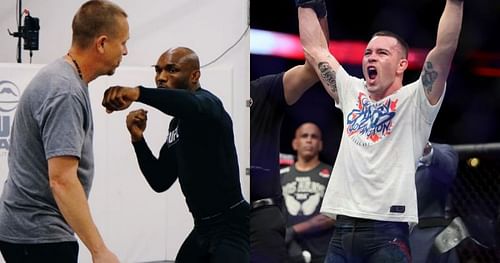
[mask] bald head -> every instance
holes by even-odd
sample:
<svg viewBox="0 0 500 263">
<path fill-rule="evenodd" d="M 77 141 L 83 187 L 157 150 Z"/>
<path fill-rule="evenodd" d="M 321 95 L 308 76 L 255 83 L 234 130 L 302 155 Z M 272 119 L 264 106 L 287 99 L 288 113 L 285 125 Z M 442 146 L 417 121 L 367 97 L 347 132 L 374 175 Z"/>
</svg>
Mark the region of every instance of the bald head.
<svg viewBox="0 0 500 263">
<path fill-rule="evenodd" d="M 167 50 L 161 55 L 166 57 L 170 57 L 178 63 L 184 65 L 188 68 L 192 69 L 193 70 L 198 70 L 200 69 L 200 65 L 198 56 L 192 49 L 185 47 L 176 47 Z"/>
<path fill-rule="evenodd" d="M 298 160 L 308 162 L 312 161 L 317 162 L 319 159 L 319 152 L 321 151 L 323 146 L 321 137 L 322 137 L 321 131 L 319 127 L 315 124 L 310 122 L 306 122 L 298 127 L 295 134 L 295 137 L 292 143 L 293 148 L 297 153 Z"/>
<path fill-rule="evenodd" d="M 199 81 L 200 73 L 200 65 L 198 56 L 192 49 L 185 47 L 174 47 L 176 48 L 171 48 L 164 52 L 159 58 L 155 66 L 156 74 L 156 78 L 155 78 L 157 86 L 161 88 L 169 88 L 195 90 L 200 87 Z"/>
<path fill-rule="evenodd" d="M 307 131 L 313 132 L 313 133 L 317 134 L 318 137 L 321 141 L 322 134 L 320 128 L 315 124 L 311 122 L 306 122 L 301 125 L 296 129 L 295 136 L 297 138 L 299 138 L 301 134 L 305 133 Z"/>
</svg>

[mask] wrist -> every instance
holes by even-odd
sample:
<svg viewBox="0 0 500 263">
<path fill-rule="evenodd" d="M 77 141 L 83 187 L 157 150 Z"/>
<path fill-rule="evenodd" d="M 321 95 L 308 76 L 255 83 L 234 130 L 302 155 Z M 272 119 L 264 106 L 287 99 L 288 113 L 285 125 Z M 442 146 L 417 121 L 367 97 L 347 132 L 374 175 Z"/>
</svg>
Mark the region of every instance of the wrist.
<svg viewBox="0 0 500 263">
<path fill-rule="evenodd" d="M 133 135 L 132 133 L 131 138 L 132 143 L 135 143 L 141 141 L 143 138 L 142 134 L 140 135 Z"/>
<path fill-rule="evenodd" d="M 89 244 L 87 247 L 89 251 L 93 256 L 97 256 L 103 253 L 108 250 L 108 249 L 101 237 L 99 235 L 99 240 L 94 240 L 96 241 L 92 244 Z"/>
<path fill-rule="evenodd" d="M 140 96 L 141 90 L 141 86 L 137 86 L 137 87 L 132 88 L 132 100 L 134 101 L 138 101 L 138 100 Z"/>
<path fill-rule="evenodd" d="M 315 12 L 318 18 L 322 18 L 326 16 L 327 12 L 325 0 L 295 0 L 296 6 L 297 7 L 308 8 L 312 8 Z"/>
</svg>

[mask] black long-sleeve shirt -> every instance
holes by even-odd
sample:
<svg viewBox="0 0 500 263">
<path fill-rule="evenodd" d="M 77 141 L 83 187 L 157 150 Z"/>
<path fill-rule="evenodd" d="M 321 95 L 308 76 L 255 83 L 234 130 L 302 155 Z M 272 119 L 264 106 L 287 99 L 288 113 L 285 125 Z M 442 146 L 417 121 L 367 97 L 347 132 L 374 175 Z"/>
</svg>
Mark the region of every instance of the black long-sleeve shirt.
<svg viewBox="0 0 500 263">
<path fill-rule="evenodd" d="M 231 118 L 218 98 L 208 91 L 200 88 L 193 92 L 185 90 L 167 89 L 156 89 L 140 87 L 140 96 L 138 100 L 174 117 L 170 123 L 167 139 L 160 151 L 158 159 L 154 156 L 144 139 L 133 144 L 140 168 L 150 186 L 157 192 L 162 192 L 166 190 L 179 178 L 180 185 L 190 211 L 195 219 L 200 219 L 218 214 L 243 199 L 240 185 L 238 164 Z"/>
<path fill-rule="evenodd" d="M 265 198 L 281 199 L 282 194 L 279 170 L 279 147 L 281 126 L 284 116 L 286 106 L 286 102 L 284 94 L 283 80 L 284 72 L 277 74 L 265 76 L 251 82 L 251 97 L 253 101 L 250 112 L 251 123 L 250 142 L 251 154 L 250 158 L 251 170 L 250 200 L 254 201 Z"/>
</svg>

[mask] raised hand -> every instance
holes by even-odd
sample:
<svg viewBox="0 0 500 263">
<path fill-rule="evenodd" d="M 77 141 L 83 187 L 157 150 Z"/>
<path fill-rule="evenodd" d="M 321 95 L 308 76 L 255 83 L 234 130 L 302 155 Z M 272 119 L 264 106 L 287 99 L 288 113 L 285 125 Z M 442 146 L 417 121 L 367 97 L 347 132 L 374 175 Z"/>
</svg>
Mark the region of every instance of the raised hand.
<svg viewBox="0 0 500 263">
<path fill-rule="evenodd" d="M 325 0 L 295 0 L 296 7 L 312 8 L 315 11 L 318 18 L 322 18 L 326 16 L 327 12 Z"/>
</svg>

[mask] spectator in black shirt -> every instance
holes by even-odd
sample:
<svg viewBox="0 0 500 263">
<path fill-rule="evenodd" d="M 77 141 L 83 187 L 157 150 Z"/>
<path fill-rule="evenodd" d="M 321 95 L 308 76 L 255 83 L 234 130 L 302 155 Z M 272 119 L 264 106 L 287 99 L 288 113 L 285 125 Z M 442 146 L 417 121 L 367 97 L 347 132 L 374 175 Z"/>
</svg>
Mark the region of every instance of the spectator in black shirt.
<svg viewBox="0 0 500 263">
<path fill-rule="evenodd" d="M 282 212 L 282 193 L 279 169 L 279 147 L 281 126 L 284 116 L 286 107 L 297 102 L 304 92 L 320 80 L 309 63 L 306 62 L 302 65 L 298 65 L 284 72 L 263 76 L 250 82 L 250 92 L 252 103 L 250 111 L 250 124 L 251 128 L 250 135 L 250 163 L 251 167 L 250 174 L 250 197 L 251 201 L 250 226 L 251 262 L 260 263 L 260 262 L 279 263 L 285 262 L 287 254 L 285 244 L 285 218 Z M 324 1 L 320 1 L 317 9 L 319 18 L 324 34 L 328 39 L 328 22 L 326 18 L 326 7 Z"/>
<path fill-rule="evenodd" d="M 117 86 L 107 89 L 103 99 L 103 106 L 110 112 L 127 109 L 135 100 L 154 107 L 165 113 L 174 117 L 170 123 L 167 139 L 160 151 L 158 159 L 153 155 L 143 136 L 147 120 L 147 111 L 141 109 L 130 112 L 127 117 L 127 125 L 141 170 L 149 185 L 157 192 L 162 192 L 168 189 L 178 178 L 189 209 L 194 219 L 194 228 L 182 245 L 176 258 L 176 262 L 249 262 L 249 204 L 243 199 L 239 177 L 239 171 L 231 118 L 218 98 L 208 91 L 201 88 L 199 81 L 200 76 L 199 59 L 195 52 L 187 47 L 171 48 L 160 56 L 155 67 L 157 89 L 145 88 L 141 86 L 133 88 Z"/>
</svg>

